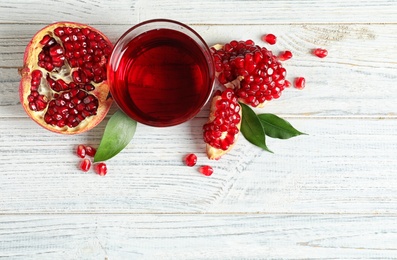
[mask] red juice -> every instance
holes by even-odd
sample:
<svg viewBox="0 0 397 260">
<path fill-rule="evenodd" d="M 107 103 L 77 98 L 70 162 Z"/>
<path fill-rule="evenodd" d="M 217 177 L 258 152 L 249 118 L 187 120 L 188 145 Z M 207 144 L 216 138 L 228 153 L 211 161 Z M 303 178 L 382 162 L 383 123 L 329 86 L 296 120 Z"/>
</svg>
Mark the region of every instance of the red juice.
<svg viewBox="0 0 397 260">
<path fill-rule="evenodd" d="M 196 115 L 201 108 L 206 102 L 212 90 L 213 78 L 212 59 L 209 65 L 208 59 L 203 52 L 202 47 L 197 44 L 195 40 L 183 33 L 176 30 L 162 28 L 147 31 L 134 38 L 124 46 L 119 58 L 117 69 L 109 68 L 109 80 L 112 84 L 112 94 L 121 109 L 132 118 L 142 123 L 155 126 L 169 126 L 178 124 L 187 120 Z"/>
</svg>

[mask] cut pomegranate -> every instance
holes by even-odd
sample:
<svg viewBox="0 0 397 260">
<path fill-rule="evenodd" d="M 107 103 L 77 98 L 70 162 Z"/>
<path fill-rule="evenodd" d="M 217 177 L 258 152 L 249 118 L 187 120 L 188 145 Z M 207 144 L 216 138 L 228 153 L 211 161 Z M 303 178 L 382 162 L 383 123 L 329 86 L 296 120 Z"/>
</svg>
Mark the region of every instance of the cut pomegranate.
<svg viewBox="0 0 397 260">
<path fill-rule="evenodd" d="M 86 154 L 86 147 L 83 145 L 78 145 L 76 153 L 79 156 L 77 157 L 84 158 L 85 158 Z"/>
<path fill-rule="evenodd" d="M 279 98 L 285 87 L 286 70 L 282 67 L 281 63 L 278 59 L 271 51 L 257 45 L 251 40 L 245 41 L 232 41 L 224 45 L 216 45 L 211 48 L 214 59 L 216 71 L 216 75 L 220 83 L 224 84 L 225 87 L 234 89 L 239 101 L 254 107 L 262 107 L 266 101 Z"/>
<path fill-rule="evenodd" d="M 88 130 L 96 126 L 106 115 L 113 101 L 109 96 L 109 87 L 107 83 L 106 65 L 112 50 L 112 45 L 105 35 L 93 28 L 83 24 L 64 22 L 52 24 L 42 29 L 32 38 L 25 51 L 23 68 L 21 69 L 20 100 L 26 112 L 32 119 L 45 128 L 57 133 L 70 134 L 77 134 Z"/>
<path fill-rule="evenodd" d="M 83 159 L 80 164 L 80 169 L 85 172 L 86 172 L 91 168 L 91 164 L 92 164 L 90 160 L 88 159 Z"/>
<path fill-rule="evenodd" d="M 303 77 L 299 77 L 295 79 L 294 83 L 294 87 L 298 89 L 303 89 L 305 86 L 305 78 Z"/>
<path fill-rule="evenodd" d="M 267 34 L 263 36 L 262 35 L 262 40 L 272 45 L 274 45 L 276 43 L 277 39 L 277 37 L 273 34 Z"/>
<path fill-rule="evenodd" d="M 101 176 L 105 176 L 107 173 L 107 167 L 105 163 L 99 163 L 95 165 L 94 168 L 95 172 Z"/>
<path fill-rule="evenodd" d="M 189 154 L 184 158 L 185 164 L 190 167 L 191 167 L 195 165 L 196 165 L 197 161 L 197 156 L 194 154 Z"/>
<path fill-rule="evenodd" d="M 281 52 L 278 57 L 280 61 L 285 61 L 291 59 L 293 56 L 292 52 L 288 50 Z"/>
<path fill-rule="evenodd" d="M 318 57 L 320 58 L 324 58 L 328 55 L 328 51 L 325 49 L 319 48 L 317 48 L 313 50 L 313 54 Z"/>
<path fill-rule="evenodd" d="M 205 166 L 201 166 L 199 169 L 199 172 L 207 176 L 211 176 L 213 173 L 213 169 L 212 167 L 208 165 L 203 165 Z"/>
<path fill-rule="evenodd" d="M 203 137 L 206 144 L 206 151 L 209 159 L 218 159 L 231 150 L 237 140 L 238 135 L 240 131 L 242 112 L 240 104 L 237 102 L 237 98 L 232 89 L 226 89 L 223 93 L 218 90 L 213 97 L 210 110 L 209 120 L 203 127 Z"/>
</svg>

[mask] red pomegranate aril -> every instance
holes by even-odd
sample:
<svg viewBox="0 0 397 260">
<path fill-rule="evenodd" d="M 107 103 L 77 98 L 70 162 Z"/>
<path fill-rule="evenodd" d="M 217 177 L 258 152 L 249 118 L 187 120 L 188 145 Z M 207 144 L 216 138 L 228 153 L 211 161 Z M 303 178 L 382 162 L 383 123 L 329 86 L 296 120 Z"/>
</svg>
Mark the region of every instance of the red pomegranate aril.
<svg viewBox="0 0 397 260">
<path fill-rule="evenodd" d="M 195 154 L 191 153 L 192 154 L 188 154 L 184 159 L 185 164 L 190 167 L 194 166 L 195 164 L 196 166 L 197 160 L 197 156 Z"/>
<path fill-rule="evenodd" d="M 292 85 L 290 81 L 286 80 L 285 79 L 284 86 L 284 87 L 288 88 L 292 86 L 290 85 Z"/>
<path fill-rule="evenodd" d="M 95 165 L 94 168 L 95 172 L 101 176 L 105 176 L 107 173 L 107 167 L 105 163 L 99 163 Z"/>
<path fill-rule="evenodd" d="M 81 158 L 85 158 L 86 154 L 86 147 L 83 145 L 78 145 L 76 151 L 77 156 Z"/>
<path fill-rule="evenodd" d="M 293 56 L 292 52 L 288 50 L 281 52 L 278 57 L 280 59 L 278 60 L 285 61 L 291 59 Z"/>
<path fill-rule="evenodd" d="M 86 154 L 91 157 L 94 157 L 96 153 L 96 149 L 91 146 L 87 146 L 85 147 L 86 151 Z"/>
<path fill-rule="evenodd" d="M 32 78 L 37 79 L 42 77 L 42 72 L 39 70 L 34 70 L 32 73 Z"/>
<path fill-rule="evenodd" d="M 83 159 L 80 164 L 80 169 L 85 172 L 89 171 L 89 168 L 90 170 L 92 164 L 90 160 L 88 159 Z"/>
<path fill-rule="evenodd" d="M 295 79 L 294 83 L 294 87 L 298 89 L 303 89 L 305 86 L 305 78 L 303 77 L 299 77 Z"/>
<path fill-rule="evenodd" d="M 313 50 L 313 54 L 318 57 L 320 58 L 324 58 L 328 55 L 328 51 L 325 49 L 319 48 L 317 48 Z"/>
<path fill-rule="evenodd" d="M 274 45 L 276 43 L 277 39 L 277 37 L 273 34 L 267 34 L 263 36 L 262 39 L 264 41 L 272 45 Z"/>
<path fill-rule="evenodd" d="M 199 169 L 199 172 L 205 175 L 206 176 L 211 176 L 213 173 L 213 169 L 212 167 L 208 165 L 203 165 L 205 166 L 201 166 Z"/>
</svg>

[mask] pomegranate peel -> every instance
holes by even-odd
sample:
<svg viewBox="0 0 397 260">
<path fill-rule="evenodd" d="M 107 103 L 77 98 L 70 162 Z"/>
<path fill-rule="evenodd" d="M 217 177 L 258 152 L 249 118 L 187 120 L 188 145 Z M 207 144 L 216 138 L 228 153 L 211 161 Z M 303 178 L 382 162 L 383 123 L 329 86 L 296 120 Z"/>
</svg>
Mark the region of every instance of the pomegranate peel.
<svg viewBox="0 0 397 260">
<path fill-rule="evenodd" d="M 99 31 L 87 25 L 69 22 L 58 22 L 47 26 L 36 33 L 27 46 L 24 55 L 23 66 L 20 70 L 21 78 L 19 89 L 20 101 L 28 116 L 41 126 L 53 132 L 65 134 L 78 134 L 89 130 L 99 124 L 106 115 L 112 103 L 112 99 L 109 95 L 110 91 L 106 79 L 106 64 L 112 50 L 112 45 L 109 39 Z"/>
</svg>

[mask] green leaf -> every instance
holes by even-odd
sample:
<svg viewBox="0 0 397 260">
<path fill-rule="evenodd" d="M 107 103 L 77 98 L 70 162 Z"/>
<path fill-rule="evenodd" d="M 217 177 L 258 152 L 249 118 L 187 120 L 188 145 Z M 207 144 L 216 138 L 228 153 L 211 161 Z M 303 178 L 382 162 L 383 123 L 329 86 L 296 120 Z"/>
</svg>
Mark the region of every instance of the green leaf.
<svg viewBox="0 0 397 260">
<path fill-rule="evenodd" d="M 293 127 L 290 123 L 283 119 L 273 114 L 260 114 L 256 116 L 259 118 L 265 132 L 269 137 L 283 139 L 288 139 L 292 137 L 305 134 L 299 131 Z"/>
<path fill-rule="evenodd" d="M 127 146 L 132 139 L 135 133 L 137 125 L 137 122 L 125 115 L 122 111 L 118 110 L 112 115 L 107 124 L 101 141 L 94 158 L 94 162 L 105 161 L 115 156 Z"/>
<path fill-rule="evenodd" d="M 242 118 L 241 129 L 240 129 L 244 137 L 251 143 L 269 152 L 273 153 L 266 145 L 265 134 L 265 130 L 264 130 L 260 121 L 255 112 L 248 106 L 242 103 L 241 102 L 242 112 Z"/>
</svg>

